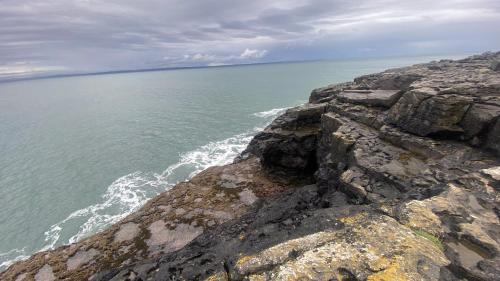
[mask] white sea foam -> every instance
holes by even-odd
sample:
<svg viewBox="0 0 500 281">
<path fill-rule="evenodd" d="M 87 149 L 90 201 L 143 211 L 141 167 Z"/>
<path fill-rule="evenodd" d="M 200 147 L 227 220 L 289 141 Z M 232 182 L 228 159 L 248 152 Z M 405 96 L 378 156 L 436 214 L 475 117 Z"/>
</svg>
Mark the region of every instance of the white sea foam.
<svg viewBox="0 0 500 281">
<path fill-rule="evenodd" d="M 21 248 L 23 249 L 13 249 L 9 251 L 4 253 L 0 253 L 0 271 L 5 268 L 6 268 L 17 261 L 25 259 L 29 257 L 26 252 L 26 248 Z"/>
<path fill-rule="evenodd" d="M 255 115 L 253 116 L 264 118 L 276 117 L 280 115 L 285 112 L 288 108 L 277 108 L 266 111 L 264 111 L 252 114 Z"/>
<path fill-rule="evenodd" d="M 45 244 L 39 251 L 52 249 L 62 244 L 74 243 L 115 223 L 140 208 L 150 199 L 159 193 L 169 189 L 180 181 L 189 179 L 205 169 L 212 166 L 228 164 L 240 153 L 244 150 L 254 135 L 268 124 L 276 117 L 284 112 L 288 108 L 278 108 L 267 111 L 259 112 L 253 115 L 264 119 L 260 125 L 244 133 L 219 141 L 211 142 L 192 151 L 180 155 L 180 160 L 176 164 L 169 166 L 162 174 L 141 172 L 140 171 L 126 175 L 114 181 L 102 196 L 100 202 L 82 209 L 75 211 L 63 220 L 51 226 L 45 233 Z M 24 248 L 20 250 L 14 249 L 5 253 L 0 253 L 0 270 L 19 260 L 26 259 L 31 254 Z M 69 239 L 61 242 L 61 236 L 67 236 L 71 235 Z M 74 229 L 75 225 L 79 225 L 78 230 Z"/>
</svg>

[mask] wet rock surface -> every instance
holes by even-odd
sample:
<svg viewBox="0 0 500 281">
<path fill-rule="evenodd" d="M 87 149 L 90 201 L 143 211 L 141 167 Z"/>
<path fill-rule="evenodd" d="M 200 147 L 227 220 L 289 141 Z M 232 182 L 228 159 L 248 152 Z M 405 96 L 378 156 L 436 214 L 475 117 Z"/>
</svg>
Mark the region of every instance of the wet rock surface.
<svg viewBox="0 0 500 281">
<path fill-rule="evenodd" d="M 109 229 L 78 243 L 35 255 L 28 260 L 16 263 L 0 275 L 0 280 L 500 280 L 500 195 L 500 74 L 496 69 L 500 53 L 487 53 L 457 61 L 444 60 L 362 76 L 353 81 L 312 90 L 309 103 L 289 110 L 254 138 L 245 151 L 231 165 L 210 168 L 192 179 L 153 199 L 140 210 Z"/>
</svg>

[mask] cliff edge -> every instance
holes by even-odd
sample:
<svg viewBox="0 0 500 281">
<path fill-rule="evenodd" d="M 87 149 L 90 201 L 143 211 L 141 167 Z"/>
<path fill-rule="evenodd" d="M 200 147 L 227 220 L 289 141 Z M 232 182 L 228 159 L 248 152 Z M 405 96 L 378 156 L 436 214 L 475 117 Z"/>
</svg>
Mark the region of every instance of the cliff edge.
<svg viewBox="0 0 500 281">
<path fill-rule="evenodd" d="M 456 61 L 444 60 L 359 77 L 352 81 L 313 90 L 307 104 L 290 109 L 255 137 L 244 152 L 230 165 L 210 168 L 191 179 L 154 198 L 138 211 L 103 232 L 74 244 L 35 254 L 27 260 L 16 263 L 0 274 L 0 280 L 256 280 L 500 280 L 500 109 L 500 52 L 479 55 Z"/>
</svg>

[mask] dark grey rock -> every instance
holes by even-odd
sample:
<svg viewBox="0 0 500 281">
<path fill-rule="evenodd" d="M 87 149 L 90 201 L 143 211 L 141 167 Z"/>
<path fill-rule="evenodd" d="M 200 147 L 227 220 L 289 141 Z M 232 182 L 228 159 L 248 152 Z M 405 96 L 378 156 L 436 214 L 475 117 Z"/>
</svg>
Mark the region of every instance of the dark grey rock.
<svg viewBox="0 0 500 281">
<path fill-rule="evenodd" d="M 486 144 L 486 148 L 490 149 L 496 152 L 496 154 L 500 156 L 500 118 L 497 118 L 496 122 L 494 124 L 491 129 L 488 133 Z"/>
<path fill-rule="evenodd" d="M 460 125 L 464 128 L 466 138 L 471 138 L 474 136 L 482 134 L 485 131 L 489 130 L 489 128 L 493 126 L 494 121 L 500 116 L 500 106 L 484 104 L 479 104 L 477 103 L 472 105 L 466 114 L 462 121 Z"/>
<path fill-rule="evenodd" d="M 493 71 L 495 71 L 499 72 L 500 70 L 500 60 L 494 60 L 491 64 L 491 66 L 490 66 Z"/>
<path fill-rule="evenodd" d="M 338 94 L 336 98 L 341 101 L 354 104 L 360 104 L 375 107 L 381 107 L 390 108 L 400 97 L 402 92 L 398 90 L 344 90 Z"/>
<path fill-rule="evenodd" d="M 359 77 L 354 79 L 354 84 L 358 86 L 358 88 L 363 89 L 378 90 L 376 89 L 385 90 L 399 90 L 404 91 L 408 90 L 411 84 L 416 81 L 422 78 L 422 74 L 412 73 L 405 73 L 398 69 L 393 70 L 389 70 L 385 72 L 381 73 L 367 75 Z"/>
<path fill-rule="evenodd" d="M 460 95 L 440 94 L 432 90 L 420 91 L 422 90 L 414 90 L 405 93 L 401 99 L 392 107 L 389 113 L 389 119 L 391 123 L 400 127 L 409 132 L 422 136 L 436 135 L 442 137 L 451 138 L 464 132 L 463 128 L 459 126 L 459 124 L 472 103 L 472 98 Z"/>
<path fill-rule="evenodd" d="M 346 82 L 348 83 L 342 83 L 330 85 L 329 86 L 315 89 L 311 92 L 309 99 L 309 103 L 319 103 L 326 102 L 330 100 L 337 94 L 343 90 L 346 89 L 350 89 L 352 84 L 351 82 Z"/>
</svg>

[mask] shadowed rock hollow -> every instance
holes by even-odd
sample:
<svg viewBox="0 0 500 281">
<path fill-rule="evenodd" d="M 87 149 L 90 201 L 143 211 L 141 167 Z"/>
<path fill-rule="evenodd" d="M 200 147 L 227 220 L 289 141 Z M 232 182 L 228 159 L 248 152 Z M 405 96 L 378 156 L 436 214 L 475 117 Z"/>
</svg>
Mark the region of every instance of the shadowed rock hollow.
<svg viewBox="0 0 500 281">
<path fill-rule="evenodd" d="M 486 53 L 456 61 L 444 60 L 358 77 L 353 81 L 313 90 L 308 103 L 287 111 L 253 139 L 248 147 L 232 165 L 211 168 L 153 199 L 140 210 L 109 229 L 75 244 L 36 254 L 27 260 L 16 263 L 0 275 L 2 280 L 500 280 L 500 235 L 498 190 L 500 186 L 500 73 L 498 67 L 500 53 Z"/>
</svg>

